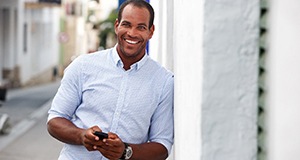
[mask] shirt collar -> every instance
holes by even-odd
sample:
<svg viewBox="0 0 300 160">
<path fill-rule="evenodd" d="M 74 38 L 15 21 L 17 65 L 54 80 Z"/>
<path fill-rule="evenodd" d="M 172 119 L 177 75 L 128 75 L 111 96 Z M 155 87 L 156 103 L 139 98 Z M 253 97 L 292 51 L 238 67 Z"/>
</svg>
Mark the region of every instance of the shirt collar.
<svg viewBox="0 0 300 160">
<path fill-rule="evenodd" d="M 117 52 L 117 44 L 116 44 L 113 49 L 112 53 L 112 57 L 114 64 L 118 67 L 122 67 L 123 69 L 123 63 L 120 58 Z M 148 56 L 147 51 L 146 53 L 141 60 L 131 65 L 131 69 L 139 70 L 145 63 L 149 57 Z"/>
</svg>

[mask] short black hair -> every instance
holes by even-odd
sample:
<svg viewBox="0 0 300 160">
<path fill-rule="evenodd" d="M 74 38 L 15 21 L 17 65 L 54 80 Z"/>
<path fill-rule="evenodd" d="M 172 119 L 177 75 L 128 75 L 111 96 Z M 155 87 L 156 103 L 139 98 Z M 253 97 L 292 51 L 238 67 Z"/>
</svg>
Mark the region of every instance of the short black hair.
<svg viewBox="0 0 300 160">
<path fill-rule="evenodd" d="M 122 18 L 122 14 L 124 9 L 127 5 L 132 4 L 134 6 L 141 8 L 145 8 L 149 11 L 150 15 L 149 26 L 149 30 L 152 26 L 154 21 L 154 10 L 152 6 L 147 2 L 143 0 L 128 0 L 124 2 L 123 2 L 120 7 L 119 9 L 118 16 L 118 21 L 120 22 Z"/>
</svg>

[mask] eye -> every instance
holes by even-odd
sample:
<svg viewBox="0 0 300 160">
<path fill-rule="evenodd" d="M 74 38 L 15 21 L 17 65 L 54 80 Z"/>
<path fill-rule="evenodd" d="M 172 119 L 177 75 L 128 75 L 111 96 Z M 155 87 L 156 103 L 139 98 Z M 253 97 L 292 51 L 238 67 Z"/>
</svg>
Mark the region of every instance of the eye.
<svg viewBox="0 0 300 160">
<path fill-rule="evenodd" d="M 128 23 L 122 23 L 121 26 L 126 27 L 130 27 L 130 24 Z"/>
<path fill-rule="evenodd" d="M 137 26 L 138 30 L 142 30 L 142 31 L 147 29 L 146 26 L 138 26 L 138 28 Z"/>
</svg>

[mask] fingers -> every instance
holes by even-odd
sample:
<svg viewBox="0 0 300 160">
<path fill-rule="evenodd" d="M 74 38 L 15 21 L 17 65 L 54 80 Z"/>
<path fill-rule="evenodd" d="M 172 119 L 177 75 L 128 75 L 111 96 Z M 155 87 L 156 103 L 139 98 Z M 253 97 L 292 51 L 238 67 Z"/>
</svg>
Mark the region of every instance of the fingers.
<svg viewBox="0 0 300 160">
<path fill-rule="evenodd" d="M 98 137 L 93 134 L 96 131 L 101 131 L 101 130 L 98 126 L 94 126 L 92 127 L 87 129 L 83 131 L 83 133 L 81 135 L 82 144 L 85 146 L 88 151 L 98 150 L 97 149 L 97 147 L 98 145 L 102 145 L 105 144 L 101 141 L 100 141 Z"/>
<path fill-rule="evenodd" d="M 102 155 L 111 160 L 115 160 L 114 159 L 118 160 L 122 155 L 125 148 L 123 141 L 114 133 L 109 132 L 108 134 L 108 138 L 106 139 L 100 140 L 99 137 L 95 136 L 93 133 L 96 131 L 103 131 L 97 126 L 93 126 L 88 129 L 84 130 L 82 134 L 82 142 L 85 147 L 88 151 L 93 151 L 97 150 L 101 152 Z"/>
<path fill-rule="evenodd" d="M 99 151 L 107 158 L 110 159 L 119 159 L 122 155 L 125 148 L 125 146 L 121 139 L 115 134 L 110 132 L 108 134 L 108 139 L 103 139 L 103 141 L 104 145 L 100 146 L 98 146 Z"/>
<path fill-rule="evenodd" d="M 101 131 L 99 132 L 103 131 L 97 126 L 92 126 L 94 127 L 88 128 L 94 131 Z"/>
</svg>

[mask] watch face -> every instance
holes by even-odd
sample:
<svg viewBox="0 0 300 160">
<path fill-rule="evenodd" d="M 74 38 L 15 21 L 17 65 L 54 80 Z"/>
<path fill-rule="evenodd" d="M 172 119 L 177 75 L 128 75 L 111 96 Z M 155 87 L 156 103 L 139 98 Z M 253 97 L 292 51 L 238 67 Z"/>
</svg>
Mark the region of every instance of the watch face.
<svg viewBox="0 0 300 160">
<path fill-rule="evenodd" d="M 132 155 L 133 152 L 131 147 L 129 145 L 127 149 L 126 147 L 126 152 L 125 159 L 129 159 Z"/>
</svg>

